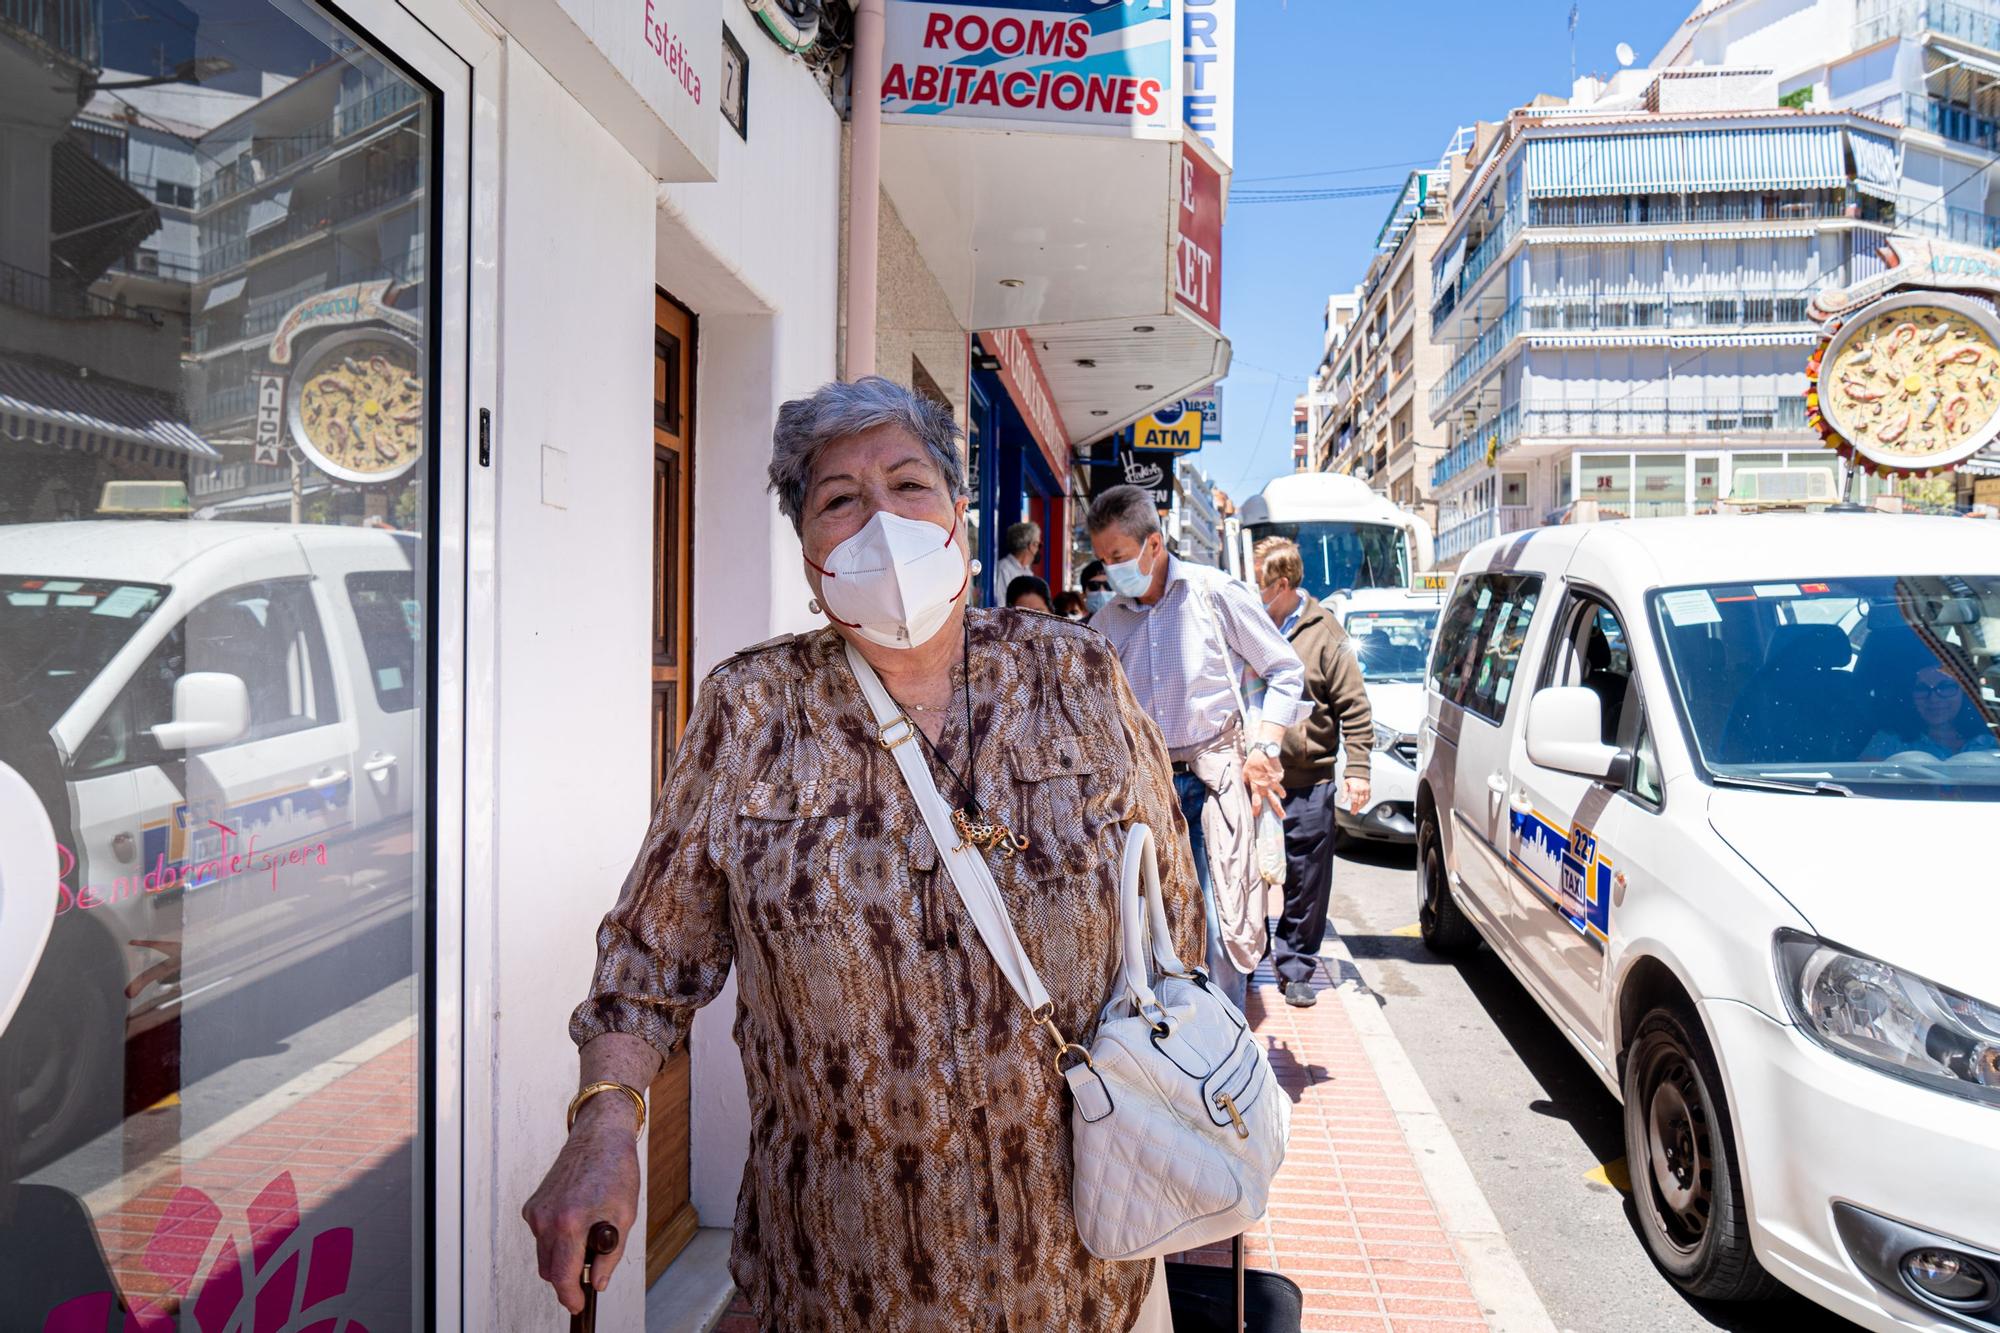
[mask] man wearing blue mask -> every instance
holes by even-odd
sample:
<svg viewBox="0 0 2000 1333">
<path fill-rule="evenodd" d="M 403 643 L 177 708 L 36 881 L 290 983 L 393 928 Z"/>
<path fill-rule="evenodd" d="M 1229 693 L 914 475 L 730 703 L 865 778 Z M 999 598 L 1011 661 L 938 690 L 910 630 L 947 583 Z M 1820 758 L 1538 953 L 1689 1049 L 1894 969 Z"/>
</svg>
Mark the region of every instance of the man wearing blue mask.
<svg viewBox="0 0 2000 1333">
<path fill-rule="evenodd" d="M 1079 581 L 1084 597 L 1086 619 L 1094 615 L 1112 600 L 1115 595 L 1103 562 L 1099 560 L 1092 560 L 1082 570 Z"/>
<path fill-rule="evenodd" d="M 1086 518 L 1093 550 L 1102 561 L 1114 595 L 1088 622 L 1113 642 L 1140 707 L 1158 724 L 1169 752 L 1208 915 L 1208 970 L 1240 1007 L 1249 976 L 1268 947 L 1265 887 L 1254 866 L 1254 818 L 1267 807 L 1282 815 L 1284 796 L 1280 758 L 1285 730 L 1308 715 L 1305 668 L 1251 587 L 1211 566 L 1182 562 L 1166 551 L 1164 534 L 1148 491 L 1122 485 L 1103 492 L 1093 503 Z M 1244 670 L 1267 685 L 1253 735 L 1242 692 Z"/>
</svg>

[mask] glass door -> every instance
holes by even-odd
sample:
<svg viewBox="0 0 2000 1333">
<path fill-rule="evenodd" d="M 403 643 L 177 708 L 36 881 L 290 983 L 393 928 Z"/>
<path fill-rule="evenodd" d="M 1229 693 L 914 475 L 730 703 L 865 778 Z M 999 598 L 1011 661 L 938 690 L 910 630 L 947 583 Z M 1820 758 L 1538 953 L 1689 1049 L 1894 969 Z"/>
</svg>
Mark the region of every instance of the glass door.
<svg viewBox="0 0 2000 1333">
<path fill-rule="evenodd" d="M 427 812 L 440 791 L 435 737 L 454 711 L 438 685 L 443 556 L 465 478 L 454 455 L 464 438 L 467 67 L 398 8 L 362 0 L 338 14 L 306 0 L 184 0 L 168 24 L 141 7 L 65 1 L 0 8 L 0 147 L 25 206 L 0 210 L 0 760 L 52 835 L 50 929 L 20 968 L 21 1003 L 0 1022 L 0 1325 L 64 1333 L 122 1328 L 422 1328 L 432 1325 L 429 1011 L 435 854 Z"/>
</svg>

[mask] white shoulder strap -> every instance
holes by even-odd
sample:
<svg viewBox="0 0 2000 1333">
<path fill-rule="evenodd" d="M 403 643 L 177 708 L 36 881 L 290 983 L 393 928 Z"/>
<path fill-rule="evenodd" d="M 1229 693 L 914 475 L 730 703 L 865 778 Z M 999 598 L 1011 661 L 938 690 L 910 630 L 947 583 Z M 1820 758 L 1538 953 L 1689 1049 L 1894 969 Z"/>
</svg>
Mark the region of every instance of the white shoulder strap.
<svg viewBox="0 0 2000 1333">
<path fill-rule="evenodd" d="M 1210 624 L 1221 646 L 1225 667 L 1238 712 L 1248 736 L 1252 721 L 1241 686 L 1236 660 L 1214 600 L 1219 593 L 1221 583 L 1205 572 L 1190 579 L 1195 585 L 1195 595 L 1200 599 Z M 1189 564 L 1188 568 L 1206 571 L 1214 567 Z"/>
<path fill-rule="evenodd" d="M 1020 942 L 988 866 L 977 850 L 960 840 L 925 760 L 916 727 L 900 710 L 867 662 L 850 642 L 846 647 L 847 658 L 877 725 L 879 742 L 893 755 L 973 923 L 1011 987 L 1031 1011 L 1040 1012 L 1049 1001 L 1048 992 Z"/>
</svg>

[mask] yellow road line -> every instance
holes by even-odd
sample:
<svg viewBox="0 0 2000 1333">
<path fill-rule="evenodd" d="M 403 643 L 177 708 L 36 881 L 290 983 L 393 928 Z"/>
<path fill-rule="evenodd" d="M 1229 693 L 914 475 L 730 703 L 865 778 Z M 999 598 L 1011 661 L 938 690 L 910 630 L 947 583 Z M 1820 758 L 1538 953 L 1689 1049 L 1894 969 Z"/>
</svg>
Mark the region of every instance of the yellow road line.
<svg viewBox="0 0 2000 1333">
<path fill-rule="evenodd" d="M 1421 926 L 1417 923 L 1413 923 L 1394 929 L 1390 933 L 1393 937 L 1419 937 L 1421 933 Z"/>
<path fill-rule="evenodd" d="M 1625 1194 L 1630 1194 L 1631 1190 L 1627 1159 L 1620 1157 L 1603 1163 L 1585 1174 L 1585 1183 L 1607 1185 Z"/>
</svg>

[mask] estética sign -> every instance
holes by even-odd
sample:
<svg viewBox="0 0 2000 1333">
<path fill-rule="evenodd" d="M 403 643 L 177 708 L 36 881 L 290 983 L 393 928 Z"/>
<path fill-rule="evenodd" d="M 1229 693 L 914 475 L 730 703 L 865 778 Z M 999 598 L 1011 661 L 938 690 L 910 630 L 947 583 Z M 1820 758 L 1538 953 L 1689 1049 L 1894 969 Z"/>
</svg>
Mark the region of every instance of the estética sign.
<svg viewBox="0 0 2000 1333">
<path fill-rule="evenodd" d="M 930 0 L 889 0 L 886 15 L 882 114 L 916 123 L 961 120 L 1032 122 L 1091 127 L 1138 137 L 1166 137 L 1180 121 L 1178 18 L 1174 0 L 1012 0 L 1008 3 L 935 3 Z"/>
</svg>

